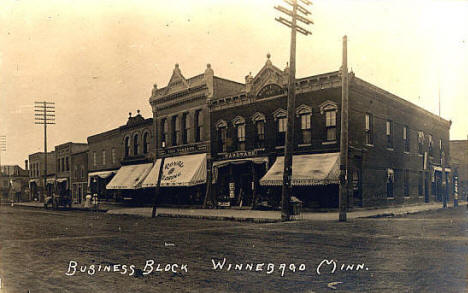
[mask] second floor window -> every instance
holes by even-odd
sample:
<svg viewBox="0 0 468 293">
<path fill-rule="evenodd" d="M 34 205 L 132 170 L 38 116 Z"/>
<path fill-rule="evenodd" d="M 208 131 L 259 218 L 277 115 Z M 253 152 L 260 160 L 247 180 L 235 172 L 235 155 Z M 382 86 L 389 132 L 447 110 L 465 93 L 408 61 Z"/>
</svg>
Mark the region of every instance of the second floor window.
<svg viewBox="0 0 468 293">
<path fill-rule="evenodd" d="M 180 129 L 180 120 L 178 116 L 173 116 L 171 121 L 172 131 L 172 136 L 171 145 L 175 146 L 176 145 L 177 145 L 179 141 Z"/>
<path fill-rule="evenodd" d="M 336 111 L 334 110 L 330 110 L 325 112 L 326 123 L 326 135 L 327 141 L 335 141 L 337 137 L 336 134 Z"/>
<path fill-rule="evenodd" d="M 93 166 L 96 167 L 97 165 L 97 156 L 96 152 L 93 152 Z"/>
<path fill-rule="evenodd" d="M 245 123 L 240 124 L 236 125 L 237 131 L 237 150 L 241 150 L 241 151 L 245 150 L 245 143 L 246 139 L 245 132 Z"/>
<path fill-rule="evenodd" d="M 106 165 L 106 151 L 104 150 L 102 150 L 102 164 L 103 166 Z"/>
<path fill-rule="evenodd" d="M 166 118 L 165 118 L 161 120 L 161 130 L 160 130 L 162 134 L 161 139 L 161 143 L 163 143 L 163 142 L 167 144 L 168 142 L 168 123 Z"/>
<path fill-rule="evenodd" d="M 365 128 L 366 144 L 369 145 L 373 145 L 373 115 L 369 113 L 366 113 L 365 116 Z"/>
<path fill-rule="evenodd" d="M 116 149 L 114 148 L 112 148 L 111 152 L 111 156 L 112 164 L 115 164 L 116 162 Z"/>
<path fill-rule="evenodd" d="M 284 146 L 285 144 L 285 139 L 287 127 L 287 117 L 283 116 L 284 117 L 278 117 L 277 120 L 277 146 Z"/>
<path fill-rule="evenodd" d="M 124 144 L 125 150 L 125 157 L 128 157 L 130 154 L 130 138 L 128 137 L 126 137 L 124 142 L 125 146 Z"/>
<path fill-rule="evenodd" d="M 137 133 L 135 136 L 134 134 L 133 141 L 133 155 L 138 155 L 139 153 L 139 137 Z"/>
<path fill-rule="evenodd" d="M 146 154 L 148 153 L 149 147 L 149 133 L 147 132 L 145 132 L 143 136 L 143 153 Z"/>
<path fill-rule="evenodd" d="M 424 134 L 421 130 L 419 133 L 418 131 L 418 152 L 419 154 L 423 154 L 424 152 L 423 146 L 424 142 Z"/>
<path fill-rule="evenodd" d="M 304 144 L 310 144 L 311 142 L 311 117 L 310 113 L 300 114 L 301 122 L 301 135 L 302 133 L 301 139 L 301 143 Z"/>
<path fill-rule="evenodd" d="M 219 146 L 218 147 L 220 152 L 226 152 L 227 150 L 227 128 L 226 126 L 222 126 L 218 128 L 218 142 Z"/>
<path fill-rule="evenodd" d="M 409 137 L 408 130 L 408 126 L 404 126 L 403 131 L 403 135 L 404 151 L 406 152 L 410 152 Z"/>
<path fill-rule="evenodd" d="M 84 171 L 84 166 L 81 166 L 81 172 L 80 176 L 81 174 L 80 178 L 85 178 Z"/>
<path fill-rule="evenodd" d="M 387 148 L 393 149 L 393 122 L 391 120 L 387 120 L 386 123 L 386 130 L 387 144 Z"/>
<path fill-rule="evenodd" d="M 200 142 L 202 138 L 203 122 L 203 117 L 202 110 L 197 110 L 195 113 L 194 117 L 195 127 L 194 125 L 195 131 L 195 142 Z"/>
<path fill-rule="evenodd" d="M 183 113 L 182 118 L 181 124 L 182 132 L 182 144 L 187 144 L 188 140 L 188 133 L 189 129 L 188 124 L 188 113 Z"/>
<path fill-rule="evenodd" d="M 69 157 L 67 157 L 65 158 L 66 166 L 66 171 L 70 171 Z"/>
<path fill-rule="evenodd" d="M 265 134 L 265 122 L 262 120 L 258 121 L 257 120 L 255 124 L 256 130 L 256 148 L 264 148 Z"/>
</svg>

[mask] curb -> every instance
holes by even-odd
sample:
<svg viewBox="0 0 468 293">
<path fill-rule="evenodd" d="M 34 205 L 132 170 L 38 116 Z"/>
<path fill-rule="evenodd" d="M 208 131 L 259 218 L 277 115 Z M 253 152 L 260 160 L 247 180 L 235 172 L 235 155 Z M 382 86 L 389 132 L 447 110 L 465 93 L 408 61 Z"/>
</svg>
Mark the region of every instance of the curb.
<svg viewBox="0 0 468 293">
<path fill-rule="evenodd" d="M 260 223 L 272 223 L 281 222 L 281 220 L 279 219 L 257 218 L 243 218 L 239 217 L 219 216 L 195 215 L 188 215 L 170 214 L 160 213 L 162 214 L 157 214 L 157 217 L 183 218 L 203 219 L 210 220 L 231 221 L 245 222 Z"/>
</svg>

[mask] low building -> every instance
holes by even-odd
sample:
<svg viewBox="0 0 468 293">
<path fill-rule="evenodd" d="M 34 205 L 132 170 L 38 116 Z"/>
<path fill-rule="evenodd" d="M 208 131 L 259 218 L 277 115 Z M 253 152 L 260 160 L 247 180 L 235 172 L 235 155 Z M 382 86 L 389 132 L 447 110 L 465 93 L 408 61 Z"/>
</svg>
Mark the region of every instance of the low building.
<svg viewBox="0 0 468 293">
<path fill-rule="evenodd" d="M 25 169 L 24 169 L 17 165 L 4 165 L 0 166 L 0 199 L 4 201 L 6 200 L 11 201 L 28 201 L 30 198 L 30 194 L 28 185 L 29 179 L 28 162 L 26 159 L 25 164 Z"/>
<path fill-rule="evenodd" d="M 451 156 L 450 165 L 454 173 L 454 192 L 457 191 L 459 198 L 466 200 L 468 197 L 468 140 L 451 140 L 450 143 L 450 150 Z"/>
<path fill-rule="evenodd" d="M 54 192 L 61 195 L 65 195 L 69 196 L 74 195 L 72 190 L 74 179 L 72 173 L 75 168 L 73 164 L 72 157 L 73 156 L 87 151 L 88 147 L 86 143 L 78 143 L 69 142 L 55 146 L 56 165 L 56 169 L 54 181 Z M 80 202 L 81 198 L 76 197 L 76 191 L 75 193 L 75 197 L 72 197 L 75 203 Z M 84 166 L 80 164 L 76 167 L 81 170 Z M 81 182 L 81 179 L 78 179 L 78 182 Z M 81 160 L 77 160 L 78 163 Z"/>
<path fill-rule="evenodd" d="M 88 159 L 88 181 L 89 191 L 93 194 L 98 194 L 100 200 L 119 200 L 126 197 L 143 199 L 149 196 L 147 191 L 141 187 L 141 183 L 148 173 L 152 166 L 155 155 L 154 144 L 153 119 L 149 118 L 145 119 L 138 110 L 135 116 L 130 113 L 126 124 L 108 131 L 90 136 L 87 140 L 89 148 Z"/>
<path fill-rule="evenodd" d="M 43 187 L 47 185 L 46 180 L 44 177 L 45 168 L 45 157 L 44 152 L 37 152 L 29 155 L 29 187 L 31 196 L 31 200 L 37 200 L 42 202 L 45 199 L 46 189 Z M 55 176 L 56 166 L 55 151 L 47 153 L 47 177 L 54 178 Z"/>
<path fill-rule="evenodd" d="M 86 150 L 75 152 L 71 154 L 71 174 L 70 178 L 72 199 L 74 203 L 81 204 L 85 198 L 88 185 L 88 150 Z"/>
</svg>

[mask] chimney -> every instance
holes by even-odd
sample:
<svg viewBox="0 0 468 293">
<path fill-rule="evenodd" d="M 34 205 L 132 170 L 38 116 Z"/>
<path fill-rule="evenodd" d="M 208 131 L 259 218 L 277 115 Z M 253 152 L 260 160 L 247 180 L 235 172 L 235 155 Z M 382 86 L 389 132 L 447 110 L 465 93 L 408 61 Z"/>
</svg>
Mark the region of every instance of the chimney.
<svg viewBox="0 0 468 293">
<path fill-rule="evenodd" d="M 28 170 L 28 160 L 23 161 L 25 162 L 25 170 Z"/>
</svg>

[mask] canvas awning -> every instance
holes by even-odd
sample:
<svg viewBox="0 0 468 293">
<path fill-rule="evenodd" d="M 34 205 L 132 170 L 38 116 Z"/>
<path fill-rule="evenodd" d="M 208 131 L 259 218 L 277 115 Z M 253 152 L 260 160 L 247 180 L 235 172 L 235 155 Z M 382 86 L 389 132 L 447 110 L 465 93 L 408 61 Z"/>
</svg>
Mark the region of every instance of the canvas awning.
<svg viewBox="0 0 468 293">
<path fill-rule="evenodd" d="M 46 183 L 47 184 L 54 184 L 56 180 L 55 178 L 47 178 Z"/>
<path fill-rule="evenodd" d="M 56 182 L 60 183 L 65 182 L 69 179 L 67 178 L 58 178 L 57 177 Z"/>
<path fill-rule="evenodd" d="M 30 179 L 29 181 L 30 185 L 32 183 L 40 184 L 38 183 L 42 180 L 37 178 L 36 178 L 34 179 Z"/>
<path fill-rule="evenodd" d="M 193 155 L 188 155 L 165 158 L 163 169 L 163 174 L 160 185 L 161 187 L 182 186 L 187 186 L 185 187 L 206 183 L 207 166 L 206 154 L 195 154 Z M 158 159 L 151 170 L 151 171 L 144 181 L 141 187 L 156 187 L 158 179 L 161 161 L 161 159 Z"/>
<path fill-rule="evenodd" d="M 114 174 L 118 171 L 116 170 L 111 170 L 109 171 L 100 171 L 88 173 L 88 178 L 95 177 L 95 176 L 98 177 L 105 179 Z"/>
<path fill-rule="evenodd" d="M 147 164 L 131 165 L 123 166 L 118 170 L 116 174 L 108 184 L 107 183 L 106 189 L 136 189 L 141 187 L 141 182 L 145 179 L 152 167 L 152 163 L 145 163 Z"/>
<path fill-rule="evenodd" d="M 251 162 L 255 164 L 266 164 L 266 168 L 268 168 L 268 157 L 253 157 L 251 158 L 233 159 L 229 160 L 225 160 L 213 162 L 213 173 L 212 184 L 216 183 L 218 176 L 218 169 L 226 166 L 230 164 L 234 164 L 235 165 L 247 163 Z"/>
<path fill-rule="evenodd" d="M 117 170 L 112 170 L 108 171 L 99 171 L 88 173 L 88 186 L 89 186 L 91 182 L 91 178 L 95 177 L 99 177 L 100 178 L 105 179 L 109 177 L 117 172 Z"/>
<path fill-rule="evenodd" d="M 320 154 L 297 155 L 293 156 L 292 174 L 292 178 L 291 182 L 293 186 L 326 185 L 331 184 L 339 184 L 339 153 L 326 153 Z M 282 186 L 283 181 L 284 157 L 277 157 L 276 161 L 260 181 L 260 185 L 269 186 Z"/>
</svg>

